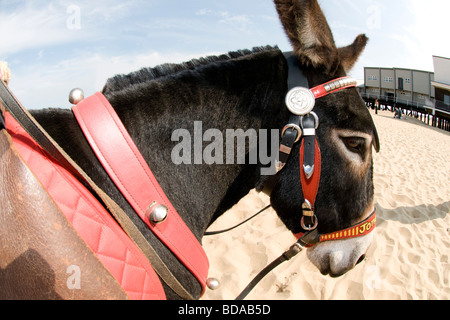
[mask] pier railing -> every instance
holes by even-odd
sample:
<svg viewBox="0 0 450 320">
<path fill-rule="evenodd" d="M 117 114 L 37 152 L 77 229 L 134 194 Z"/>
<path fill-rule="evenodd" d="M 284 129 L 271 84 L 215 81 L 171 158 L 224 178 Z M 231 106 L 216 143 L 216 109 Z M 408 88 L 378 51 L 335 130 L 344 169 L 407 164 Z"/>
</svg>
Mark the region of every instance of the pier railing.
<svg viewBox="0 0 450 320">
<path fill-rule="evenodd" d="M 442 111 L 450 115 L 450 106 L 443 101 L 432 98 L 425 99 L 425 102 L 421 102 L 413 101 L 408 99 L 396 98 L 393 96 L 379 95 L 371 93 L 361 93 L 362 98 L 365 100 L 374 100 L 378 99 L 381 104 L 386 104 L 390 106 L 398 107 L 404 109 L 417 109 L 418 111 L 423 110 L 423 111 L 428 110 L 434 113 L 433 110 L 437 110 Z"/>
<path fill-rule="evenodd" d="M 391 95 L 379 95 L 371 93 L 360 93 L 366 104 L 369 107 L 376 110 L 378 114 L 378 109 L 386 107 L 389 110 L 393 112 L 397 109 L 401 109 L 401 113 L 416 117 L 427 124 L 450 132 L 450 106 L 442 101 L 434 99 L 426 99 L 426 101 L 421 103 L 419 102 L 405 99 L 397 98 Z M 375 102 L 378 98 L 379 106 L 375 109 Z"/>
</svg>

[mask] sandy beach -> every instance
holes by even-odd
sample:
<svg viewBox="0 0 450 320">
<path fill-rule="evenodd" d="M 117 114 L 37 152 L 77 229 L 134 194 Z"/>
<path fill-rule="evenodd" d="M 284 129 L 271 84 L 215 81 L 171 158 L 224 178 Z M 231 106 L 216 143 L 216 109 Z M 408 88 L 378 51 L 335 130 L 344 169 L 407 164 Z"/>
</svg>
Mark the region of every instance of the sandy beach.
<svg viewBox="0 0 450 320">
<path fill-rule="evenodd" d="M 378 215 L 374 241 L 367 254 L 366 260 L 344 276 L 336 279 L 322 276 L 303 252 L 268 275 L 248 297 L 249 300 L 318 300 L 322 299 L 351 300 L 369 299 L 382 300 L 446 300 L 450 299 L 450 145 L 450 133 L 430 127 L 413 118 L 393 119 L 393 113 L 383 111 L 376 115 L 372 112 L 381 141 L 381 153 L 374 155 L 375 172 L 374 177 Z M 272 209 L 253 221 L 227 234 L 206 238 L 203 243 L 211 264 L 210 275 L 220 279 L 221 287 L 218 291 L 208 291 L 203 299 L 227 300 L 236 298 L 255 275 L 292 245 L 296 240 L 278 218 Z M 257 212 L 269 203 L 269 198 L 253 191 L 213 225 L 210 230 L 218 230 L 232 226 Z"/>
</svg>

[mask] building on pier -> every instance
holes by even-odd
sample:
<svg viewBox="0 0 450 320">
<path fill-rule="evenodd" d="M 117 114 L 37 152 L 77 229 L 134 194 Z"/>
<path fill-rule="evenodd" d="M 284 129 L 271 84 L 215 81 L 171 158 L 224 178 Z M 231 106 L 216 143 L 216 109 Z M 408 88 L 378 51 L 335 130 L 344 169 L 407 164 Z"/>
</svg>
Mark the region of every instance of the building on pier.
<svg viewBox="0 0 450 320">
<path fill-rule="evenodd" d="M 378 100 L 378 105 L 383 106 L 392 111 L 399 109 L 417 117 L 424 118 L 427 123 L 441 128 L 450 131 L 450 59 L 436 56 L 433 56 L 434 68 L 434 72 L 411 69 L 395 68 L 365 67 L 364 72 L 364 85 L 359 86 L 359 90 L 363 98 L 369 106 L 374 107 Z"/>
</svg>

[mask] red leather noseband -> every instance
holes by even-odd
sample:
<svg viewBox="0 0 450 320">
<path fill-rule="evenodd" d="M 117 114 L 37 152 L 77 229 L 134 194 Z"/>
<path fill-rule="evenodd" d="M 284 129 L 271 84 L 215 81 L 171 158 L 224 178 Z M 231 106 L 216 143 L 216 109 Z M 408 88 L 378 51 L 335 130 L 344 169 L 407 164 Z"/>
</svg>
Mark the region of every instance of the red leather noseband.
<svg viewBox="0 0 450 320">
<path fill-rule="evenodd" d="M 342 230 L 326 234 L 321 234 L 318 239 L 318 242 L 322 242 L 342 240 L 360 237 L 365 236 L 371 233 L 375 229 L 376 225 L 376 210 L 374 210 L 370 216 L 365 220 L 347 229 Z M 299 233 L 294 235 L 297 239 L 301 239 L 306 233 Z"/>
</svg>

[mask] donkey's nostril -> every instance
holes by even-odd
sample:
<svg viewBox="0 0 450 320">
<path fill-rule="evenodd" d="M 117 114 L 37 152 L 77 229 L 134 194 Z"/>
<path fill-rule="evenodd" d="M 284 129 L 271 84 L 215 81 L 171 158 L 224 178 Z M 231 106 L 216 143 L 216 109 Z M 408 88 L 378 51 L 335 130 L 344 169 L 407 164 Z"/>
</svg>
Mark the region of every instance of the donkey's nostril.
<svg viewBox="0 0 450 320">
<path fill-rule="evenodd" d="M 364 261 L 366 257 L 365 253 L 364 255 L 362 255 L 359 259 L 356 264 L 357 265 Z"/>
</svg>

